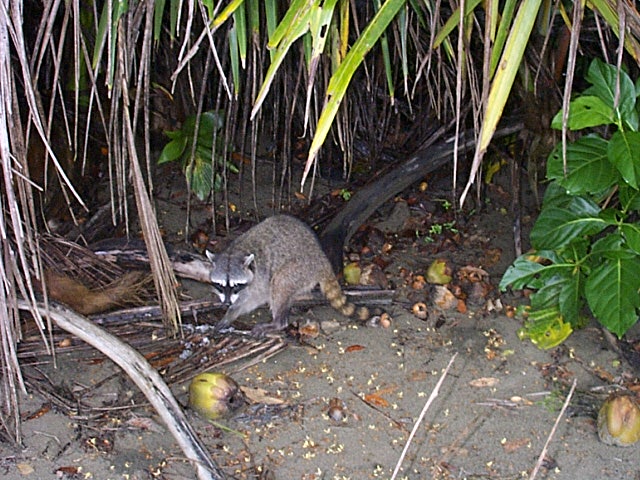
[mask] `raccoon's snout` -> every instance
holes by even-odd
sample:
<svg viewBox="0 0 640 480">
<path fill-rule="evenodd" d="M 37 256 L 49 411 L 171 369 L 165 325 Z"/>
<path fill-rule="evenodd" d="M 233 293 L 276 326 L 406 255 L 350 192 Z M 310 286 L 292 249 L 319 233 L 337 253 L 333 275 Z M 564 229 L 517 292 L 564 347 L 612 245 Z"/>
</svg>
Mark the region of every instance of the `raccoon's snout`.
<svg viewBox="0 0 640 480">
<path fill-rule="evenodd" d="M 237 299 L 241 290 L 245 288 L 248 284 L 243 284 L 229 285 L 227 282 L 226 284 L 214 283 L 213 285 L 214 291 L 218 296 L 224 305 L 230 305 L 234 303 Z"/>
</svg>

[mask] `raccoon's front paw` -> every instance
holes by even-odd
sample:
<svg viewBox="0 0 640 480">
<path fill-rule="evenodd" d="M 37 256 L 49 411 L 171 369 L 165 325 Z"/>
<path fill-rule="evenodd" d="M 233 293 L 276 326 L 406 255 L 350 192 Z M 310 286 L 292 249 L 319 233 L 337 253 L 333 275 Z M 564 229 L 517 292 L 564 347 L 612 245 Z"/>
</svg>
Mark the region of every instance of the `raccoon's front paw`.
<svg viewBox="0 0 640 480">
<path fill-rule="evenodd" d="M 254 326 L 251 332 L 252 337 L 261 338 L 273 334 L 277 333 L 282 331 L 284 329 L 280 325 L 272 322 L 266 323 L 260 323 Z"/>
<path fill-rule="evenodd" d="M 214 328 L 214 332 L 217 333 L 224 333 L 224 331 L 229 330 L 232 322 L 222 320 L 215 324 Z"/>
</svg>

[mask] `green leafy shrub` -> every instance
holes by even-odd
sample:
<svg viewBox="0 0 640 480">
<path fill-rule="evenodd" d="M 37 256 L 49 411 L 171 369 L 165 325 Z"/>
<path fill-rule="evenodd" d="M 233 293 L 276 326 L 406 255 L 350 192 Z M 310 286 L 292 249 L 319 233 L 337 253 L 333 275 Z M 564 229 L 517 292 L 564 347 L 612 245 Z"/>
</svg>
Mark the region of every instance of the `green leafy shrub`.
<svg viewBox="0 0 640 480">
<path fill-rule="evenodd" d="M 545 349 L 560 343 L 577 327 L 584 323 L 587 308 L 602 325 L 620 337 L 637 322 L 640 296 L 640 141 L 638 106 L 636 101 L 640 92 L 640 83 L 635 84 L 626 73 L 596 59 L 590 66 L 586 78 L 591 86 L 571 102 L 568 125 L 571 130 L 585 130 L 583 136 L 566 146 L 566 171 L 563 165 L 562 144 L 558 144 L 548 159 L 546 176 L 550 183 L 546 191 L 541 211 L 530 235 L 533 252 L 522 255 L 506 270 L 499 288 L 532 289 L 529 315 L 521 334 Z M 552 128 L 562 129 L 562 111 L 552 121 Z M 619 100 L 615 103 L 618 74 L 619 78 Z"/>
<path fill-rule="evenodd" d="M 158 160 L 158 165 L 180 159 L 187 182 L 192 192 L 201 200 L 206 199 L 213 190 L 220 190 L 222 183 L 222 178 L 218 172 L 213 173 L 213 163 L 214 157 L 220 166 L 224 166 L 225 161 L 220 152 L 220 141 L 214 149 L 214 132 L 220 132 L 224 123 L 223 111 L 208 111 L 202 113 L 196 135 L 196 115 L 188 116 L 180 129 L 165 132 L 170 140 L 163 149 Z M 225 165 L 230 172 L 237 173 L 239 169 L 229 162 Z"/>
</svg>

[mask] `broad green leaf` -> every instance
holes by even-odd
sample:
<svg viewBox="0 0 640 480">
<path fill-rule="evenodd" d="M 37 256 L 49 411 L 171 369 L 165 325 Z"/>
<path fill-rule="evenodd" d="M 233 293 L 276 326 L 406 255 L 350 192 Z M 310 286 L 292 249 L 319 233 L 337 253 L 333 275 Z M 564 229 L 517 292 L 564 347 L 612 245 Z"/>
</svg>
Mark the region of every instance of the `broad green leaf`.
<svg viewBox="0 0 640 480">
<path fill-rule="evenodd" d="M 636 210 L 640 210 L 640 191 L 631 187 L 628 184 L 622 183 L 619 186 L 619 196 L 623 212 L 628 212 Z"/>
<path fill-rule="evenodd" d="M 205 118 L 207 122 L 211 122 L 213 129 L 220 130 L 223 128 L 225 120 L 225 114 L 224 110 L 210 110 L 203 113 L 203 117 Z"/>
<path fill-rule="evenodd" d="M 621 338 L 628 329 L 638 321 L 638 308 L 640 308 L 640 296 L 638 292 L 640 288 L 640 260 L 636 257 L 629 259 L 606 259 L 594 268 L 585 283 L 585 294 L 589 307 L 596 318 L 608 329 Z"/>
<path fill-rule="evenodd" d="M 219 131 L 223 127 L 224 123 L 224 114 L 222 111 L 218 111 L 211 110 L 202 113 L 198 133 L 199 139 L 208 139 L 210 144 L 214 131 Z"/>
<path fill-rule="evenodd" d="M 507 268 L 500 282 L 499 287 L 501 291 L 505 291 L 509 287 L 516 289 L 521 289 L 525 288 L 533 281 L 534 281 L 537 275 L 544 267 L 542 264 L 530 260 L 530 255 L 526 254 L 520 256 Z"/>
<path fill-rule="evenodd" d="M 640 132 L 624 131 L 619 130 L 613 134 L 608 146 L 608 157 L 610 162 L 615 165 L 626 182 L 636 190 L 640 184 Z"/>
<path fill-rule="evenodd" d="M 551 181 L 547 187 L 543 199 L 543 203 L 542 207 L 544 208 L 552 206 L 565 206 L 569 205 L 573 197 L 567 193 L 567 189 L 563 187 L 556 181 Z"/>
<path fill-rule="evenodd" d="M 195 125 L 196 115 L 189 115 L 185 120 L 180 130 L 187 136 L 193 136 L 195 132 Z"/>
<path fill-rule="evenodd" d="M 559 142 L 548 158 L 547 165 L 547 179 L 554 180 L 571 194 L 576 195 L 601 192 L 611 187 L 619 178 L 617 171 L 609 161 L 607 154 L 607 142 L 599 136 L 591 135 L 582 137 L 575 142 L 567 145 L 566 153 L 567 163 L 567 173 L 566 178 L 563 171 L 562 146 Z"/>
<path fill-rule="evenodd" d="M 560 293 L 564 284 L 567 280 L 567 276 L 554 276 L 542 284 L 541 287 L 531 294 L 530 297 L 531 311 L 537 311 L 549 308 L 558 308 L 558 305 Z"/>
<path fill-rule="evenodd" d="M 173 161 L 181 157 L 185 150 L 188 142 L 188 137 L 181 136 L 167 143 L 161 152 L 157 162 L 158 164 L 162 164 L 168 162 Z"/>
<path fill-rule="evenodd" d="M 580 130 L 585 128 L 612 124 L 614 121 L 613 107 L 607 105 L 603 100 L 596 96 L 581 96 L 570 102 L 568 124 L 569 130 Z M 555 116 L 551 123 L 551 127 L 561 131 L 562 123 L 563 112 L 561 109 Z"/>
<path fill-rule="evenodd" d="M 213 128 L 213 124 L 209 121 L 205 121 L 205 117 L 203 116 L 199 125 L 198 132 L 197 144 L 200 145 L 211 147 L 212 143 L 212 137 L 214 132 Z"/>
<path fill-rule="evenodd" d="M 603 100 L 605 104 L 612 108 L 614 107 L 614 103 L 618 71 L 617 67 L 608 64 L 597 58 L 591 62 L 586 79 L 593 85 L 583 92 L 583 95 L 593 95 L 597 96 Z M 619 92 L 618 109 L 621 119 L 634 130 L 638 130 L 638 116 L 635 106 L 636 101 L 635 90 L 633 83 L 625 71 L 619 70 Z"/>
<path fill-rule="evenodd" d="M 598 217 L 599 207 L 594 203 L 581 197 L 574 197 L 566 207 L 560 207 L 552 206 L 543 208 L 530 234 L 530 240 L 535 249 L 558 249 L 584 235 L 592 235 L 606 227 L 606 223 Z"/>
<path fill-rule="evenodd" d="M 197 155 L 187 166 L 185 170 L 185 175 L 191 191 L 196 195 L 199 200 L 203 201 L 208 197 L 212 190 L 213 185 L 212 181 L 213 177 L 212 163 L 210 158 L 204 158 Z"/>
<path fill-rule="evenodd" d="M 621 232 L 614 232 L 603 237 L 594 242 L 592 248 L 592 263 L 595 265 L 599 264 L 602 259 L 606 258 L 611 260 L 624 259 L 631 259 L 636 257 L 636 253 L 629 249 Z"/>
<path fill-rule="evenodd" d="M 620 227 L 622 234 L 624 237 L 627 246 L 631 249 L 637 254 L 640 254 L 640 225 L 637 223 L 623 223 Z"/>
<path fill-rule="evenodd" d="M 570 323 L 567 323 L 563 321 L 562 317 L 558 317 L 554 322 L 550 324 L 542 335 L 535 336 L 530 334 L 531 341 L 539 348 L 545 350 L 556 347 L 565 341 L 570 336 L 573 331 Z"/>
<path fill-rule="evenodd" d="M 570 277 L 563 282 L 558 299 L 558 305 L 563 318 L 573 326 L 577 327 L 580 323 L 580 313 L 584 305 L 584 291 L 585 273 L 580 269 L 575 269 Z"/>
<path fill-rule="evenodd" d="M 541 310 L 531 311 L 524 328 L 519 333 L 520 338 L 528 338 L 537 346 L 542 349 L 547 349 L 552 348 L 562 343 L 572 332 L 571 324 L 564 322 L 561 314 L 557 308 L 552 307 Z"/>
<path fill-rule="evenodd" d="M 174 130 L 172 131 L 164 131 L 164 134 L 171 139 L 174 140 L 179 138 L 185 136 L 182 131 L 183 130 Z"/>
<path fill-rule="evenodd" d="M 609 226 L 618 226 L 622 220 L 619 209 L 613 208 L 607 208 L 602 210 L 598 216 Z"/>
<path fill-rule="evenodd" d="M 207 145 L 206 145 L 199 143 L 197 145 L 196 143 L 195 156 L 203 158 L 208 159 L 212 158 L 213 153 L 212 152 L 211 144 Z"/>
<path fill-rule="evenodd" d="M 508 267 L 500 282 L 499 288 L 503 291 L 508 287 L 516 289 L 529 288 L 538 289 L 549 283 L 554 277 L 569 277 L 575 268 L 575 264 L 565 261 L 554 252 L 550 251 L 540 251 L 542 252 L 524 254 L 517 258 L 512 265 Z"/>
<path fill-rule="evenodd" d="M 563 260 L 573 265 L 584 263 L 583 262 L 589 251 L 593 240 L 591 238 L 584 237 L 574 240 L 564 248 L 559 251 Z"/>
</svg>

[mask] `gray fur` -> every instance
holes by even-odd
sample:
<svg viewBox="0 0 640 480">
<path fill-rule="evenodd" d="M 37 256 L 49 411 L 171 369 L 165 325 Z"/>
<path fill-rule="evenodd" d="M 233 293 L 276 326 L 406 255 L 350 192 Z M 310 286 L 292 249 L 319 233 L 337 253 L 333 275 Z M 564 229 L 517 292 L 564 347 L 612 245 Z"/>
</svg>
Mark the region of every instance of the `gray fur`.
<svg viewBox="0 0 640 480">
<path fill-rule="evenodd" d="M 318 241 L 316 236 L 308 226 L 296 218 L 286 215 L 276 215 L 261 222 L 233 241 L 224 252 L 217 254 L 206 252 L 212 264 L 210 277 L 216 292 L 224 302 L 230 305 L 225 315 L 216 327 L 218 330 L 228 327 L 237 317 L 248 313 L 265 304 L 269 304 L 273 322 L 258 324 L 251 333 L 256 336 L 263 336 L 266 332 L 282 330 L 288 325 L 288 316 L 291 305 L 297 296 L 311 291 L 319 283 L 325 293 L 327 284 L 337 287 L 341 300 L 338 304 L 345 303 L 344 296 L 340 290 L 331 266 Z"/>
</svg>

